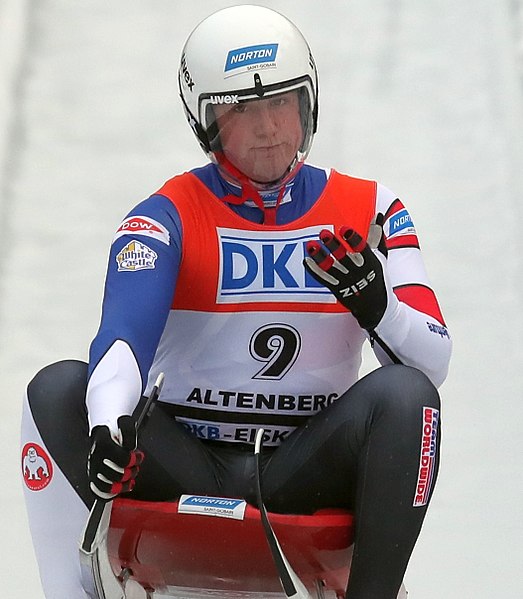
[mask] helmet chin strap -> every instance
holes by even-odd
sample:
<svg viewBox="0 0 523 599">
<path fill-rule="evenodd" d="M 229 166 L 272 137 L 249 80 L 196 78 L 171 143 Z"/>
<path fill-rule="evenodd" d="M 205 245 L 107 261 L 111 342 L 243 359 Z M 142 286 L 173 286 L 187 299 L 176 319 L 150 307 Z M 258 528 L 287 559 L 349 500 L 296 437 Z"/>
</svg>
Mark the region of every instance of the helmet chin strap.
<svg viewBox="0 0 523 599">
<path fill-rule="evenodd" d="M 263 212 L 263 224 L 268 225 L 276 225 L 276 214 L 285 193 L 287 180 L 285 177 L 279 187 L 278 194 L 275 205 L 270 207 L 265 206 L 263 199 L 259 191 L 251 180 L 230 162 L 225 156 L 223 152 L 216 152 L 215 155 L 219 166 L 227 174 L 240 183 L 241 189 L 241 196 L 237 196 L 230 194 L 224 197 L 223 201 L 236 205 L 240 205 L 249 200 L 253 201 L 258 208 Z"/>
</svg>

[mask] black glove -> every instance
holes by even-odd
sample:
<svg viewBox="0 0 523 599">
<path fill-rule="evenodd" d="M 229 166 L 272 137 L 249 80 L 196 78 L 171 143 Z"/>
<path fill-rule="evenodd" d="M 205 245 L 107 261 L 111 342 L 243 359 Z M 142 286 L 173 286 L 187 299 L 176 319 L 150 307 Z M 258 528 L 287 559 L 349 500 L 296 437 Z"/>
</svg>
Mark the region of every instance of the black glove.
<svg viewBox="0 0 523 599">
<path fill-rule="evenodd" d="M 137 443 L 136 424 L 134 419 L 130 416 L 125 415 L 120 417 L 117 422 L 119 427 L 118 438 L 113 437 L 108 426 L 102 425 L 94 427 L 91 433 L 91 448 L 88 459 L 88 477 L 91 490 L 101 499 L 108 500 L 121 493 L 129 492 L 134 488 L 135 480 L 144 457 L 143 451 L 136 449 Z"/>
<path fill-rule="evenodd" d="M 322 245 L 316 241 L 308 241 L 307 246 L 308 257 L 304 258 L 304 265 L 314 278 L 327 287 L 345 307 L 351 311 L 361 327 L 369 331 L 375 328 L 381 320 L 386 310 L 388 301 L 387 288 L 382 264 L 372 248 L 377 247 L 386 258 L 386 249 L 382 226 L 383 222 L 383 215 L 379 214 L 376 219 L 376 223 L 371 224 L 368 244 L 356 231 L 344 226 L 339 233 L 346 242 L 346 246 L 330 231 L 322 230 L 319 235 Z"/>
</svg>

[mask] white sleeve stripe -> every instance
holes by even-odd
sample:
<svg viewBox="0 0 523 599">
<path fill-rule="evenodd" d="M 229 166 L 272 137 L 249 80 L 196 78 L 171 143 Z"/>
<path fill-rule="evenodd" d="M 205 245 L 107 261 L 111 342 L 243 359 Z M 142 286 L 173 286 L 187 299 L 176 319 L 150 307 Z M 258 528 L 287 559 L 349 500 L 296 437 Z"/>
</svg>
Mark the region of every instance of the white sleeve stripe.
<svg viewBox="0 0 523 599">
<path fill-rule="evenodd" d="M 116 340 L 97 365 L 92 373 L 88 384 L 86 401 L 90 430 L 96 425 L 107 425 L 114 434 L 118 431 L 117 420 L 121 415 L 131 415 L 141 396 L 142 382 L 140 371 L 135 356 L 127 343 L 121 340 Z"/>
<path fill-rule="evenodd" d="M 428 278 L 424 264 L 419 250 L 414 248 L 404 248 L 393 253 L 390 253 L 387 261 L 387 269 L 390 281 L 393 288 L 404 285 L 413 284 L 417 283 L 432 288 Z"/>
</svg>

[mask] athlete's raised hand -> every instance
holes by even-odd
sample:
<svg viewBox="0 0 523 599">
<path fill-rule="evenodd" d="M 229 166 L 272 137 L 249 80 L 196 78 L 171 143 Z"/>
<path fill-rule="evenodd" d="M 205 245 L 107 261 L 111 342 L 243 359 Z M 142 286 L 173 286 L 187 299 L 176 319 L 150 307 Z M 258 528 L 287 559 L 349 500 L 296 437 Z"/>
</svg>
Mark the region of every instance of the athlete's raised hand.
<svg viewBox="0 0 523 599">
<path fill-rule="evenodd" d="M 340 236 L 346 244 L 329 230 L 322 230 L 319 236 L 321 243 L 317 241 L 309 241 L 306 246 L 308 255 L 304 260 L 304 265 L 314 278 L 331 290 L 340 302 L 351 311 L 363 329 L 372 330 L 379 324 L 386 310 L 388 301 L 387 287 L 383 267 L 387 254 L 383 232 L 383 215 L 379 214 L 369 230 L 369 238 L 366 242 L 357 231 L 345 226 L 340 231 Z"/>
<path fill-rule="evenodd" d="M 88 473 L 90 488 L 96 496 L 107 501 L 122 493 L 129 492 L 134 488 L 135 480 L 144 457 L 143 452 L 137 449 L 136 421 L 130 416 L 125 415 L 120 417 L 117 422 L 119 427 L 117 435 L 112 434 L 108 426 L 102 425 L 94 427 L 91 434 L 91 448 L 88 459 Z"/>
</svg>

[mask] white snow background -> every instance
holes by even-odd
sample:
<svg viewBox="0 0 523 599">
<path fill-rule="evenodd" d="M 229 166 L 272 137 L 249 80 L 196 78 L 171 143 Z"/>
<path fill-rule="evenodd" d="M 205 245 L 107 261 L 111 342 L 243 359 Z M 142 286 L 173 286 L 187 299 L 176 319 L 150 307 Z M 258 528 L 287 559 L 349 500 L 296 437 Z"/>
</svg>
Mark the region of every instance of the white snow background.
<svg viewBox="0 0 523 599">
<path fill-rule="evenodd" d="M 444 436 L 441 471 L 433 502 L 405 579 L 412 599 L 521 599 L 523 595 L 523 470 L 522 466 L 523 378 L 523 265 L 519 224 L 523 211 L 523 23 L 522 0 L 430 0 L 266 1 L 261 3 L 285 13 L 301 28 L 313 49 L 320 72 L 320 126 L 309 162 L 383 182 L 403 199 L 413 215 L 429 271 L 454 339 L 454 355 L 449 379 L 442 388 Z M 88 345 L 97 328 L 107 253 L 114 229 L 130 207 L 158 188 L 166 178 L 206 161 L 183 117 L 176 90 L 176 70 L 183 41 L 195 25 L 212 11 L 234 3 L 209 0 L 185 3 L 166 0 L 0 0 L 0 508 L 0 589 L 10 599 L 42 599 L 24 508 L 20 478 L 19 429 L 23 387 L 41 367 L 63 358 L 86 358 Z"/>
</svg>

